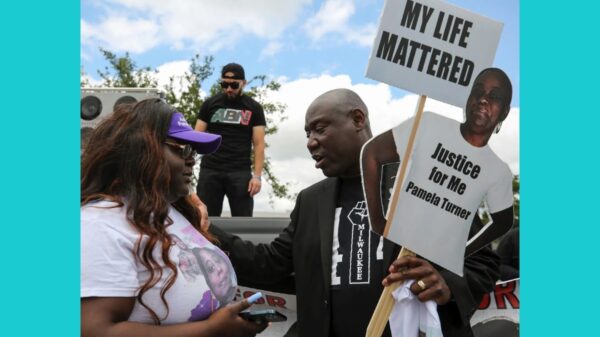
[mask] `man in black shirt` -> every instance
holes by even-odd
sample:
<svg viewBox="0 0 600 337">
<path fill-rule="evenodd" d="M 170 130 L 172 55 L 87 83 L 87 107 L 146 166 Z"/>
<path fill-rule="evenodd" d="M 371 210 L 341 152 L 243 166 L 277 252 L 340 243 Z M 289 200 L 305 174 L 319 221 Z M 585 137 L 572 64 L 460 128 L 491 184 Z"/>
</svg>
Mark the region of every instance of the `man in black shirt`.
<svg viewBox="0 0 600 337">
<path fill-rule="evenodd" d="M 395 265 L 403 267 L 401 272 L 394 268 L 391 275 L 388 269 L 401 248 L 371 231 L 360 179 L 360 152 L 363 145 L 372 137 L 366 106 L 357 94 L 347 89 L 334 89 L 316 98 L 308 108 L 305 119 L 307 146 L 317 169 L 321 169 L 327 178 L 299 192 L 295 207 L 290 216 L 290 223 L 271 244 L 254 244 L 224 232 L 213 225 L 210 231 L 218 237 L 223 250 L 228 252 L 240 282 L 267 286 L 278 282 L 294 272 L 297 298 L 297 334 L 302 337 L 363 337 L 370 319 L 383 288 L 394 280 L 410 279 L 419 280 L 428 277 L 427 292 L 415 284 L 411 288 L 421 301 L 434 300 L 437 304 L 444 337 L 472 336 L 469 320 L 484 294 L 492 290 L 498 277 L 498 257 L 487 247 L 465 258 L 464 278 L 454 274 L 419 257 L 400 257 Z M 383 336 L 391 336 L 387 327 Z"/>
<path fill-rule="evenodd" d="M 222 136 L 222 142 L 218 152 L 202 157 L 197 189 L 197 194 L 206 205 L 209 216 L 221 216 L 223 200 L 226 194 L 229 203 L 232 216 L 252 216 L 253 208 L 253 196 L 261 191 L 261 176 L 264 164 L 265 134 L 266 122 L 263 109 L 260 104 L 250 97 L 243 94 L 243 89 L 247 83 L 243 67 L 235 63 L 229 63 L 222 68 L 221 77 L 221 85 L 223 92 L 209 98 L 204 102 L 199 112 L 195 128 L 199 131 L 205 131 Z M 252 148 L 254 152 L 254 162 L 251 168 L 251 152 Z"/>
</svg>

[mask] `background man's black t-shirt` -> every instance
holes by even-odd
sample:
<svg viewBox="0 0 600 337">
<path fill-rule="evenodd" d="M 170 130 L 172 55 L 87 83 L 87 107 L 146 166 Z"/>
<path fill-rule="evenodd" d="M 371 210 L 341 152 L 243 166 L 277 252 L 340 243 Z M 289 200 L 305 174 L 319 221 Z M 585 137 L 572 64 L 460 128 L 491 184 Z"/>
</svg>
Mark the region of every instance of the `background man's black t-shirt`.
<svg viewBox="0 0 600 337">
<path fill-rule="evenodd" d="M 207 99 L 203 104 L 198 115 L 199 119 L 207 123 L 207 132 L 222 135 L 222 141 L 219 148 L 215 153 L 203 156 L 201 163 L 202 168 L 216 169 L 224 171 L 241 171 L 250 170 L 251 161 L 252 129 L 255 126 L 265 126 L 266 122 L 263 109 L 258 102 L 248 96 L 244 95 L 234 100 L 229 100 L 225 93 L 220 93 Z"/>
</svg>

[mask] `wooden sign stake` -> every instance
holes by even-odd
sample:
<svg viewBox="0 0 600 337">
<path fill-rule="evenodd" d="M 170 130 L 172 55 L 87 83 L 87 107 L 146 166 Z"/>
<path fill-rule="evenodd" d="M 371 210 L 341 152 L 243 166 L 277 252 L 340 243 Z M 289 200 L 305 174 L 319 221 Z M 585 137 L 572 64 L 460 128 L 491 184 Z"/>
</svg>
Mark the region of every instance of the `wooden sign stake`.
<svg viewBox="0 0 600 337">
<path fill-rule="evenodd" d="M 391 199 L 388 208 L 386 224 L 383 237 L 387 237 L 392 222 L 394 217 L 400 189 L 404 180 L 406 169 L 411 156 L 416 135 L 423 113 L 426 97 L 425 95 L 420 95 L 408 143 L 401 162 L 396 178 Z M 401 282 L 397 282 L 384 288 L 373 314 L 366 331 L 366 337 L 380 337 L 388 321 L 394 304 L 394 300 L 392 296 L 393 291 L 403 284 Z M 415 253 L 411 251 L 407 248 L 403 247 L 399 253 L 398 258 L 405 256 L 415 256 Z"/>
</svg>

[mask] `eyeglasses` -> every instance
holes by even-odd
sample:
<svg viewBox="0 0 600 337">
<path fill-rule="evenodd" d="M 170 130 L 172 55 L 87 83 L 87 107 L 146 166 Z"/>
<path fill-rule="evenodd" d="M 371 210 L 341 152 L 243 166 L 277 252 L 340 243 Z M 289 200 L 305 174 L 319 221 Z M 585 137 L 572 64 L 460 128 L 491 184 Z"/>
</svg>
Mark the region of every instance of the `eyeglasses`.
<svg viewBox="0 0 600 337">
<path fill-rule="evenodd" d="M 198 159 L 199 156 L 190 144 L 184 144 L 186 145 L 168 142 L 164 143 L 174 149 L 176 149 L 178 153 L 183 159 L 187 159 L 191 157 L 194 157 L 194 159 Z"/>
<path fill-rule="evenodd" d="M 221 88 L 226 89 L 228 88 L 226 87 L 230 87 L 235 90 L 236 88 L 237 90 L 240 86 L 240 83 L 238 82 L 227 82 L 221 81 L 220 84 Z"/>
</svg>

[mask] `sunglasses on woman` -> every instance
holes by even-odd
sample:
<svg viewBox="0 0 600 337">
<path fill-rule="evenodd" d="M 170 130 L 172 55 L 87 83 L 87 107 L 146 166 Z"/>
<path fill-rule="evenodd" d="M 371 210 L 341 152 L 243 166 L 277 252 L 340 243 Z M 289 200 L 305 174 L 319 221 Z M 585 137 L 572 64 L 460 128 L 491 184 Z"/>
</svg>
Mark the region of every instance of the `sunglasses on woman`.
<svg viewBox="0 0 600 337">
<path fill-rule="evenodd" d="M 169 146 L 177 152 L 183 159 L 187 159 L 193 156 L 196 160 L 197 154 L 195 150 L 194 150 L 190 144 L 181 144 L 165 141 L 165 144 Z"/>
</svg>

